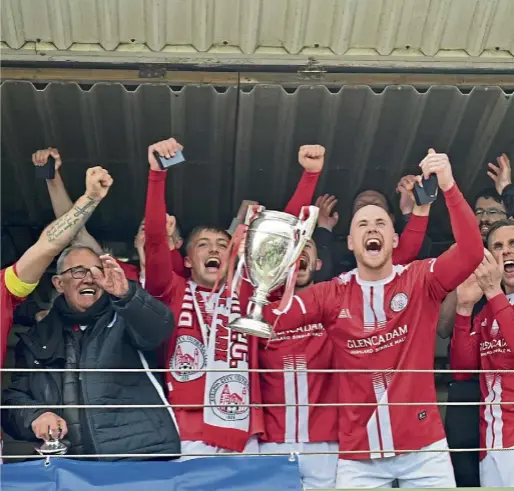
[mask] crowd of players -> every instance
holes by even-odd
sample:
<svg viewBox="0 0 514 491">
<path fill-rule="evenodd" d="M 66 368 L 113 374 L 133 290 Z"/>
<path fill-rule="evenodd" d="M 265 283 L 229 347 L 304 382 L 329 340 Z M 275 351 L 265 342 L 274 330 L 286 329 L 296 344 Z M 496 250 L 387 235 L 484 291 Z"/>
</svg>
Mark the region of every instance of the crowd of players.
<svg viewBox="0 0 514 491">
<path fill-rule="evenodd" d="M 59 172 L 62 161 L 56 148 L 35 152 L 32 163 L 43 166 L 51 155 L 56 161 L 56 177 L 46 182 L 57 219 L 45 229 L 40 238 L 14 265 L 2 271 L 2 360 L 14 309 L 34 290 L 47 267 L 62 252 L 53 281 L 69 310 L 66 318 L 75 330 L 94 337 L 98 317 L 88 317 L 107 296 L 114 300 L 115 312 L 123 317 L 123 310 L 142 289 L 168 307 L 174 318 L 174 328 L 158 352 L 161 367 L 168 367 L 163 384 L 169 404 L 176 406 L 169 417 L 178 428 L 182 461 L 190 455 L 232 452 L 267 453 L 297 452 L 305 488 L 389 487 L 396 479 L 401 487 L 456 487 L 455 475 L 437 402 L 433 369 L 436 331 L 445 338 L 451 334 L 450 365 L 455 370 L 489 370 L 478 376 L 483 404 L 480 409 L 480 448 L 480 478 L 482 486 L 514 486 L 514 408 L 501 402 L 514 401 L 514 373 L 494 372 L 514 369 L 514 222 L 514 189 L 508 157 L 503 155 L 488 170 L 495 187 L 481 193 L 470 207 L 455 182 L 448 156 L 430 149 L 420 164 L 419 176 L 407 175 L 397 185 L 404 225 L 400 236 L 395 230 L 394 210 L 385 196 L 376 190 L 365 190 L 356 194 L 348 240 L 348 258 L 334 260 L 330 235 L 338 219 L 335 196 L 318 197 L 320 212 L 316 232 L 301 254 L 294 296 L 284 307 L 280 290 L 272 294 L 264 317 L 275 326 L 276 339 L 265 340 L 230 331 L 226 326 L 247 310 L 253 290 L 243 268 L 228 272 L 233 249 L 232 236 L 252 202 L 244 202 L 230 229 L 202 224 L 192 231 L 184 247 L 175 218 L 166 213 L 165 191 L 167 172 L 158 164 L 155 154 L 169 158 L 183 147 L 172 137 L 148 147 L 149 176 L 145 217 L 134 242 L 140 258 L 138 267 L 109 257 L 83 226 L 114 183 L 106 170 L 96 167 L 88 170 L 85 194 L 72 204 Z M 425 236 L 431 205 L 417 206 L 413 197 L 414 184 L 434 173 L 448 209 L 456 243 L 436 259 L 428 258 L 429 239 Z M 29 415 L 7 409 L 5 430 L 17 437 L 22 434 L 44 439 L 68 433 L 66 413 L 59 411 Z M 317 144 L 300 147 L 299 160 L 304 172 L 294 194 L 284 211 L 298 216 L 302 207 L 311 204 L 325 158 L 325 149 Z M 22 373 L 4 393 L 4 403 L 15 405 L 21 400 L 45 403 L 45 389 L 36 391 L 30 374 Z M 147 368 L 143 357 L 132 364 L 104 360 L 87 365 L 99 368 Z M 53 366 L 26 341 L 36 366 Z M 85 419 L 92 422 L 99 409 L 84 409 Z M 457 373 L 456 385 L 473 377 L 473 373 Z M 308 371 L 333 368 L 355 372 L 327 373 Z M 254 368 L 287 370 L 283 372 L 247 372 Z M 82 425 L 82 431 L 104 431 L 95 425 Z M 85 368 L 79 357 L 71 364 L 65 365 Z M 350 265 L 345 272 L 337 271 L 341 264 Z M 55 307 L 39 316 L 49 317 Z M 96 454 L 109 453 L 96 446 Z"/>
</svg>

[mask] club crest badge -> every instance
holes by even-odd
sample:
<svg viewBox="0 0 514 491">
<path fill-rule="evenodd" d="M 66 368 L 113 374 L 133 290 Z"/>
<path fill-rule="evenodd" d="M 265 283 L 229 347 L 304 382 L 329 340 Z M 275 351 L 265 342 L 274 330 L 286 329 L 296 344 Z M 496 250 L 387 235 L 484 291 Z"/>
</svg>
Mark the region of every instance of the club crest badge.
<svg viewBox="0 0 514 491">
<path fill-rule="evenodd" d="M 249 402 L 249 389 L 247 379 L 241 375 L 237 374 L 233 374 L 222 377 L 215 381 L 210 390 L 209 395 L 209 404 L 214 405 L 219 405 L 219 407 L 211 407 L 213 413 L 221 419 L 225 421 L 243 420 L 249 417 L 250 410 L 248 406 Z"/>
<path fill-rule="evenodd" d="M 203 376 L 205 372 L 201 371 L 194 371 L 206 368 L 206 349 L 203 343 L 191 336 L 185 335 L 177 338 L 175 351 L 169 363 L 169 367 L 173 377 L 180 382 L 186 382 L 198 379 Z"/>
<path fill-rule="evenodd" d="M 390 307 L 393 312 L 397 312 L 397 313 L 402 311 L 407 307 L 408 303 L 408 296 L 404 293 L 397 293 L 392 299 L 390 303 Z"/>
</svg>

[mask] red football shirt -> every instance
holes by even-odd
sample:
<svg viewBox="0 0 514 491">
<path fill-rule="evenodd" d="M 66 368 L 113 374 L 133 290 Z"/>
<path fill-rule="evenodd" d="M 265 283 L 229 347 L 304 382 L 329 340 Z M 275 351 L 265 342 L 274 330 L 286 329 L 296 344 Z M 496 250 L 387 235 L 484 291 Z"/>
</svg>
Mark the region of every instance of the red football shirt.
<svg viewBox="0 0 514 491">
<path fill-rule="evenodd" d="M 457 245 L 437 259 L 417 261 L 407 266 L 393 266 L 389 277 L 381 281 L 372 282 L 360 280 L 357 269 L 331 281 L 315 285 L 298 294 L 289 311 L 278 319 L 277 330 L 282 331 L 298 326 L 322 323 L 334 344 L 335 369 L 373 370 L 367 373 L 344 373 L 339 376 L 339 402 L 349 404 L 339 408 L 339 444 L 343 459 L 364 459 L 394 456 L 400 451 L 417 450 L 444 438 L 445 434 L 437 406 L 431 404 L 437 401 L 433 373 L 385 373 L 381 370 L 433 369 L 436 327 L 442 300 L 473 272 L 483 257 L 483 246 L 473 213 L 457 187 L 453 186 L 445 195 Z"/>
<path fill-rule="evenodd" d="M 512 370 L 512 373 L 480 373 L 479 377 L 482 397 L 482 402 L 490 403 L 490 405 L 480 407 L 480 426 L 481 448 L 514 448 L 514 406 L 498 404 L 504 401 L 514 402 L 514 294 L 508 297 L 502 294 L 488 301 L 485 307 L 473 320 L 473 326 L 471 330 L 471 317 L 457 315 L 454 328 L 451 347 L 452 351 L 451 366 L 452 370 L 471 370 L 475 369 L 490 370 Z M 472 373 L 456 373 L 455 380 L 463 380 L 473 377 Z M 481 460 L 487 454 L 482 451 Z"/>
<path fill-rule="evenodd" d="M 21 281 L 16 275 L 15 265 L 1 270 L 0 274 L 1 302 L 1 318 L 0 335 L 1 339 L 0 352 L 0 366 L 3 366 L 3 362 L 7 348 L 7 341 L 10 330 L 12 326 L 13 316 L 14 309 L 34 290 L 37 284 L 27 284 Z"/>
</svg>

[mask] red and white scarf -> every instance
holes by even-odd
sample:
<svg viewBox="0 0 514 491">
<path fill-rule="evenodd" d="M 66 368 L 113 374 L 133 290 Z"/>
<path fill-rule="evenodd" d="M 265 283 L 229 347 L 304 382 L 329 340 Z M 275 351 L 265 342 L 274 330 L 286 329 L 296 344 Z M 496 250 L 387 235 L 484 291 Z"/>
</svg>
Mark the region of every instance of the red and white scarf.
<svg viewBox="0 0 514 491">
<path fill-rule="evenodd" d="M 241 316 L 239 301 L 236 295 L 227 295 L 227 289 L 224 285 L 218 293 L 202 292 L 193 281 L 188 281 L 186 287 L 178 322 L 173 354 L 169 362 L 172 381 L 172 398 L 174 404 L 203 404 L 203 441 L 210 445 L 242 451 L 250 435 L 250 390 L 248 337 L 243 334 L 227 329 L 229 323 Z M 221 371 L 212 372 L 194 371 L 194 369 L 217 369 Z"/>
</svg>

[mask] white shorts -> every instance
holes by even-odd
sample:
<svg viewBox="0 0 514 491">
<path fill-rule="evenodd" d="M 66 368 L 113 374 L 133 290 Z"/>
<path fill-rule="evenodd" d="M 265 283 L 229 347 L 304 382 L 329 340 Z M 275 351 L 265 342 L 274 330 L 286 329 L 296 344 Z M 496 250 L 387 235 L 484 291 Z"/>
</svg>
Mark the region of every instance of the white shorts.
<svg viewBox="0 0 514 491">
<path fill-rule="evenodd" d="M 514 446 L 508 450 L 488 451 L 485 457 L 480 463 L 480 481 L 482 487 L 514 487 Z"/>
<path fill-rule="evenodd" d="M 337 466 L 338 458 L 338 454 L 302 455 L 302 452 L 338 452 L 338 442 L 282 443 L 274 443 L 260 442 L 260 451 L 264 453 L 269 452 L 286 453 L 295 452 L 299 452 L 299 467 L 304 489 L 326 489 L 335 487 Z"/>
<path fill-rule="evenodd" d="M 225 449 L 208 445 L 201 441 L 181 441 L 181 454 L 206 454 L 210 455 L 228 453 L 233 453 L 232 450 Z M 242 454 L 246 453 L 259 454 L 259 445 L 257 436 L 252 436 L 248 441 Z M 184 461 L 196 458 L 202 458 L 199 456 L 191 456 L 185 455 L 178 459 L 178 461 Z"/>
<path fill-rule="evenodd" d="M 441 450 L 441 452 L 408 453 L 386 458 L 361 460 L 348 460 L 342 459 L 338 461 L 336 485 L 336 489 L 361 488 L 391 488 L 394 480 L 398 479 L 400 488 L 456 488 L 453 468 L 448 450 L 446 439 L 445 438 L 424 448 L 428 450 Z"/>
</svg>

